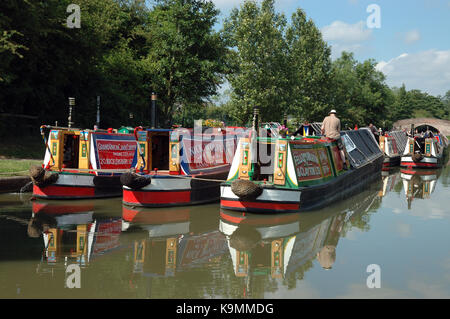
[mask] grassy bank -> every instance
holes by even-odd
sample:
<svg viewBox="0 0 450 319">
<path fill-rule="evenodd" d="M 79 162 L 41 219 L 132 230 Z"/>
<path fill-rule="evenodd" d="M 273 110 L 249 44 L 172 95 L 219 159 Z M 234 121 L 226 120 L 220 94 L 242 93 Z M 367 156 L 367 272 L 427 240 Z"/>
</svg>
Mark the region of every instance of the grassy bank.
<svg viewBox="0 0 450 319">
<path fill-rule="evenodd" d="M 24 176 L 28 175 L 29 168 L 33 165 L 41 165 L 43 160 L 45 148 L 43 141 L 39 134 L 35 136 L 15 137 L 0 137 L 0 178 L 12 176 Z"/>
<path fill-rule="evenodd" d="M 24 176 L 28 175 L 30 166 L 37 165 L 42 165 L 42 160 L 19 159 L 0 159 L 0 178 L 4 177 L 15 176 Z"/>
</svg>

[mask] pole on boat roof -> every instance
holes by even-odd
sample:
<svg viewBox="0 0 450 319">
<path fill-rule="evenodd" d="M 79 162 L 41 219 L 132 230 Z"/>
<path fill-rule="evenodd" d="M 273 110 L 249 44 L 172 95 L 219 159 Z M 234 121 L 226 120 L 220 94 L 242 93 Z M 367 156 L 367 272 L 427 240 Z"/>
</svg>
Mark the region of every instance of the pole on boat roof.
<svg viewBox="0 0 450 319">
<path fill-rule="evenodd" d="M 97 109 L 96 126 L 98 130 L 100 127 L 100 96 L 97 96 Z"/>
<path fill-rule="evenodd" d="M 157 124 L 157 113 L 156 108 L 157 94 L 154 92 L 152 92 L 151 101 L 152 99 L 151 112 L 151 128 L 156 128 Z"/>
<path fill-rule="evenodd" d="M 414 131 L 414 124 L 411 124 L 411 136 L 414 136 L 415 132 Z"/>
<path fill-rule="evenodd" d="M 253 109 L 253 124 L 252 126 L 254 130 L 258 133 L 259 121 L 259 107 L 257 106 L 256 105 Z"/>
<path fill-rule="evenodd" d="M 75 105 L 75 99 L 74 97 L 70 97 L 68 98 L 69 102 L 69 111 L 68 124 L 68 128 L 71 128 L 72 124 L 75 124 L 72 121 L 72 109 Z"/>
<path fill-rule="evenodd" d="M 250 144 L 251 152 L 250 150 L 251 158 L 251 169 L 248 174 L 250 178 L 250 179 L 254 177 L 255 171 L 255 165 L 258 161 L 258 157 L 259 149 L 257 141 L 257 138 L 259 134 L 259 108 L 258 106 L 254 106 L 253 111 L 253 117 L 252 132 Z"/>
</svg>

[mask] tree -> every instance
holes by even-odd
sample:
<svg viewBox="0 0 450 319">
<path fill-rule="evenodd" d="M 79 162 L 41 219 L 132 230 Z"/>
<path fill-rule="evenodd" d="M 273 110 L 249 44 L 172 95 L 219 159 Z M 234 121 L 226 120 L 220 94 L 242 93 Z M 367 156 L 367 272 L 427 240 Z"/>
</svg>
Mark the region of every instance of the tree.
<svg viewBox="0 0 450 319">
<path fill-rule="evenodd" d="M 290 114 L 295 114 L 298 119 L 303 119 L 321 121 L 323 117 L 333 107 L 330 105 L 331 99 L 331 61 L 330 57 L 331 53 L 330 49 L 326 42 L 322 39 L 322 35 L 311 19 L 307 20 L 305 11 L 298 9 L 292 16 L 292 23 L 287 29 L 286 36 L 287 44 L 289 49 L 288 56 L 288 69 L 291 73 L 290 84 L 291 91 L 290 95 L 291 99 L 290 104 Z"/>
<path fill-rule="evenodd" d="M 390 123 L 389 118 L 388 107 L 392 102 L 392 96 L 391 91 L 385 83 L 385 75 L 375 69 L 376 63 L 372 58 L 361 63 L 355 60 L 352 53 L 343 52 L 340 58 L 333 62 L 333 76 L 334 80 L 333 89 L 334 92 L 333 103 L 338 112 L 344 127 L 348 126 L 353 127 L 356 123 L 359 127 L 368 125 L 372 123 L 376 126 L 388 127 Z"/>
<path fill-rule="evenodd" d="M 264 0 L 260 6 L 254 1 L 245 1 L 239 9 L 235 8 L 225 22 L 223 31 L 228 45 L 233 48 L 229 55 L 230 63 L 233 72 L 229 74 L 227 78 L 232 88 L 231 99 L 232 108 L 231 115 L 241 124 L 249 124 L 252 115 L 252 111 L 255 106 L 259 107 L 262 121 L 281 121 L 283 114 L 288 107 L 289 95 L 289 79 L 287 69 L 287 46 L 284 36 L 286 21 L 284 15 L 275 13 L 273 0 Z"/>
<path fill-rule="evenodd" d="M 223 80 L 223 75 L 226 70 L 225 65 L 226 48 L 220 34 L 214 31 L 213 27 L 219 12 L 211 1 L 191 0 L 160 0 L 150 13 L 146 22 L 138 33 L 146 39 L 145 48 L 146 55 L 142 62 L 145 82 L 149 92 L 154 91 L 158 93 L 161 114 L 166 126 L 172 122 L 173 114 L 177 106 L 199 105 L 208 97 L 214 93 Z"/>
</svg>

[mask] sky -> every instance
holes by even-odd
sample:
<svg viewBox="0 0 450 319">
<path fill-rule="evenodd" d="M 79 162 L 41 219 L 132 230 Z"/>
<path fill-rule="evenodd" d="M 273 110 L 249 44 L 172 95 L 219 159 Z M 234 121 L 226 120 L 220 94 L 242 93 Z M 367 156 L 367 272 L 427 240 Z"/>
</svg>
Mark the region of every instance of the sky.
<svg viewBox="0 0 450 319">
<path fill-rule="evenodd" d="M 375 59 L 377 63 L 377 68 L 387 76 L 386 83 L 390 86 L 400 87 L 404 83 L 407 90 L 418 89 L 433 95 L 444 95 L 450 88 L 450 0 L 312 0 L 276 0 L 275 5 L 277 12 L 285 14 L 288 19 L 297 8 L 302 8 L 321 31 L 324 39 L 332 48 L 332 59 L 336 59 L 343 50 L 353 52 L 356 59 L 361 62 L 367 59 Z M 223 21 L 234 7 L 239 7 L 244 0 L 212 0 L 221 12 L 218 21 L 217 28 L 221 27 Z"/>
</svg>

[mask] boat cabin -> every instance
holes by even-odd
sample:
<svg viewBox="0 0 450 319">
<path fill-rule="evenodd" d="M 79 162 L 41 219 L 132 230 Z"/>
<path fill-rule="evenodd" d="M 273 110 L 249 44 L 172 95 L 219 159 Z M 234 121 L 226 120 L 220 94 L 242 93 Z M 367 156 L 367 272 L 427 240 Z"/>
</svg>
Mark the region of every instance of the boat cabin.
<svg viewBox="0 0 450 319">
<path fill-rule="evenodd" d="M 271 184 L 283 187 L 294 188 L 320 183 L 326 180 L 336 177 L 344 172 L 344 163 L 342 162 L 337 143 L 320 137 L 305 137 L 292 139 L 286 138 L 270 138 L 258 137 L 255 139 L 243 138 L 239 143 L 235 158 L 229 176 L 228 181 L 239 179 L 249 180 L 263 184 Z"/>
<path fill-rule="evenodd" d="M 244 133 L 235 130 L 235 128 L 215 128 L 209 127 L 199 134 L 192 129 L 183 128 L 175 129 L 158 129 L 136 130 L 135 135 L 138 145 L 138 156 L 136 170 L 147 174 L 151 172 L 166 173 L 172 175 L 203 173 L 211 172 L 214 169 L 218 169 L 223 166 L 229 166 L 232 160 L 236 146 L 236 139 Z"/>
<path fill-rule="evenodd" d="M 111 171 L 118 170 L 125 170 L 131 168 L 136 159 L 136 142 L 133 135 L 120 133 L 111 129 L 107 131 L 105 130 L 97 130 L 66 128 L 51 128 L 48 136 L 47 147 L 44 159 L 44 167 L 53 171 L 86 172 L 90 170 L 107 170 Z"/>
<path fill-rule="evenodd" d="M 138 143 L 138 155 L 136 169 L 147 173 L 154 171 L 169 171 L 169 140 L 172 129 L 148 129 L 146 130 L 142 130 L 136 131 L 135 136 Z"/>
</svg>

